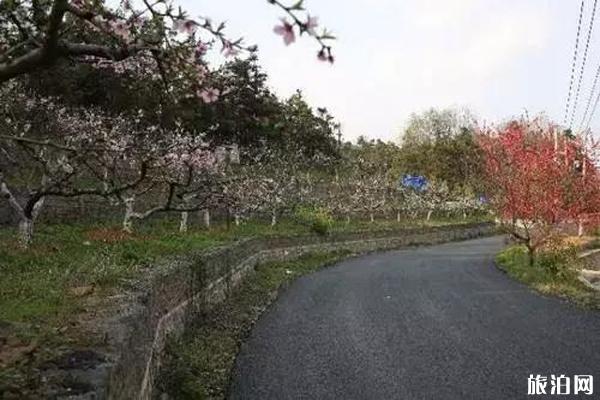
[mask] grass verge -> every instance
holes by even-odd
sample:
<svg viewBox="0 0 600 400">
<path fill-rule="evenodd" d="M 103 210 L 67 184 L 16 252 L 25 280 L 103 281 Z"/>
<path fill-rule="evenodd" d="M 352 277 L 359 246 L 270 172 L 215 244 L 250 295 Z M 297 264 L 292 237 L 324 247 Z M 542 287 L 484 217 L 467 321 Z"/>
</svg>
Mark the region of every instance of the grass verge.
<svg viewBox="0 0 600 400">
<path fill-rule="evenodd" d="M 36 233 L 34 244 L 27 250 L 21 249 L 16 241 L 13 229 L 0 229 L 0 321 L 58 327 L 62 327 L 81 307 L 80 298 L 95 294 L 103 294 L 124 284 L 138 275 L 160 257 L 213 247 L 247 237 L 289 236 L 310 233 L 310 227 L 291 221 L 282 221 L 274 226 L 263 223 L 249 222 L 236 226 L 217 225 L 208 229 L 196 228 L 182 234 L 177 232 L 177 221 L 160 221 L 141 227 L 135 234 L 129 235 L 122 232 L 118 226 L 104 225 L 41 225 Z M 474 222 L 469 220 L 448 219 L 427 221 L 414 220 L 403 223 L 380 221 L 373 223 L 358 221 L 347 224 L 336 221 L 329 230 L 333 233 L 395 229 L 418 226 L 436 226 L 457 223 Z"/>
<path fill-rule="evenodd" d="M 240 344 L 260 315 L 276 297 L 280 288 L 299 276 L 310 273 L 348 256 L 350 252 L 336 252 L 334 253 L 314 253 L 303 256 L 294 261 L 266 263 L 257 267 L 256 272 L 247 277 L 228 299 L 214 307 L 199 318 L 197 323 L 178 340 L 172 340 L 168 343 L 165 361 L 158 382 L 159 389 L 177 399 L 226 399 L 231 373 Z"/>
<path fill-rule="evenodd" d="M 67 349 L 93 345 L 91 337 L 83 333 L 82 326 L 104 306 L 104 302 L 113 294 L 117 294 L 150 269 L 158 259 L 217 246 L 248 237 L 291 236 L 311 233 L 311 227 L 297 221 L 283 220 L 274 225 L 252 221 L 247 221 L 239 226 L 215 225 L 208 230 L 193 225 L 188 233 L 179 233 L 177 218 L 147 221 L 132 235 L 124 234 L 119 226 L 107 224 L 78 224 L 62 225 L 40 224 L 35 234 L 33 245 L 27 251 L 18 246 L 13 228 L 0 229 L 0 354 L 0 398 L 28 398 L 23 391 L 39 392 L 41 381 L 40 367 L 60 355 Z M 333 233 L 388 230 L 422 226 L 438 226 L 461 223 L 483 222 L 481 218 L 463 219 L 450 218 L 427 221 L 419 220 L 366 222 L 353 220 L 349 225 L 342 221 L 332 221 L 329 231 Z M 14 393 L 14 397 L 7 397 L 7 393 Z"/>
<path fill-rule="evenodd" d="M 526 284 L 542 294 L 556 296 L 570 301 L 582 307 L 590 309 L 600 309 L 600 293 L 592 290 L 577 279 L 577 270 L 581 267 L 575 255 L 574 249 L 542 253 L 538 255 L 533 266 L 529 265 L 527 252 L 524 246 L 517 245 L 506 248 L 496 256 L 496 265 L 511 277 Z"/>
</svg>

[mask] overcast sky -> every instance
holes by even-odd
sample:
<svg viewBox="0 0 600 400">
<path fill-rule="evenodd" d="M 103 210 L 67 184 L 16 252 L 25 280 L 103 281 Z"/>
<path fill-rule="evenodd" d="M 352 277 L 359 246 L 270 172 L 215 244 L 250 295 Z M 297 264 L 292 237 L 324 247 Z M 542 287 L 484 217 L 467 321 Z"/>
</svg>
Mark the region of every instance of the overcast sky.
<svg viewBox="0 0 600 400">
<path fill-rule="evenodd" d="M 207 15 L 218 21 L 226 19 L 231 36 L 243 35 L 247 42 L 258 44 L 260 62 L 270 77 L 270 84 L 280 96 L 287 96 L 301 88 L 313 106 L 326 106 L 341 121 L 345 138 L 353 139 L 362 134 L 372 138 L 397 139 L 410 113 L 431 107 L 468 106 L 482 119 L 492 121 L 520 114 L 526 109 L 530 114 L 544 112 L 558 122 L 562 122 L 569 79 L 575 33 L 580 1 L 574 0 L 305 0 L 308 10 L 339 37 L 333 46 L 337 62 L 332 66 L 316 61 L 317 44 L 307 37 L 286 48 L 280 38 L 272 32 L 282 13 L 264 0 L 180 0 L 181 5 L 193 15 Z M 600 60 L 600 22 L 592 39 L 578 107 L 580 113 L 585 107 L 595 72 Z M 586 1 L 586 11 L 582 30 L 584 40 L 593 1 Z M 600 109 L 597 113 L 593 127 L 600 127 Z"/>
</svg>

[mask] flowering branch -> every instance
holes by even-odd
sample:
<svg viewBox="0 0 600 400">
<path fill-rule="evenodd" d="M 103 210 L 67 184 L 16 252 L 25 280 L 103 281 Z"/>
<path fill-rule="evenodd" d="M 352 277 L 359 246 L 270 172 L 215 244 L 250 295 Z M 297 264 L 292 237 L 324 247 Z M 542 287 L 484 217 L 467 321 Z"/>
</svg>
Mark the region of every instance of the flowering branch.
<svg viewBox="0 0 600 400">
<path fill-rule="evenodd" d="M 220 44 L 224 57 L 234 56 L 243 51 L 254 52 L 257 46 L 246 46 L 241 39 L 230 40 L 225 34 L 225 23 L 214 24 L 208 17 L 189 18 L 185 12 L 175 7 L 170 0 L 143 1 L 143 8 L 136 11 L 128 0 L 123 1 L 119 9 L 109 9 L 103 3 L 89 0 L 51 0 L 47 2 L 0 2 L 0 83 L 35 70 L 53 65 L 60 59 L 90 57 L 118 62 L 147 51 L 154 54 L 158 64 L 171 72 L 174 80 L 183 75 L 191 81 L 186 85 L 198 95 L 203 91 L 206 64 L 202 57 L 215 42 Z M 301 34 L 305 32 L 317 39 L 321 46 L 319 58 L 333 61 L 330 48 L 324 41 L 334 38 L 326 30 L 321 34 L 315 33 L 316 19 L 309 16 L 306 22 L 301 21 L 296 13 L 303 9 L 301 3 L 288 7 L 276 0 L 267 0 L 272 4 L 279 6 L 291 17 Z M 195 34 L 199 31 L 205 32 L 214 39 L 206 41 Z"/>
<path fill-rule="evenodd" d="M 332 48 L 327 42 L 336 38 L 324 28 L 321 33 L 317 33 L 316 28 L 318 25 L 318 19 L 306 13 L 304 22 L 299 14 L 305 11 L 303 4 L 304 0 L 300 0 L 291 6 L 287 6 L 278 0 L 266 0 L 271 4 L 280 8 L 290 17 L 293 22 L 291 23 L 284 18 L 281 19 L 282 24 L 274 28 L 274 32 L 282 36 L 285 44 L 288 45 L 295 41 L 295 26 L 301 34 L 306 33 L 317 41 L 321 47 L 317 55 L 319 60 L 334 63 L 334 57 L 332 53 Z"/>
</svg>

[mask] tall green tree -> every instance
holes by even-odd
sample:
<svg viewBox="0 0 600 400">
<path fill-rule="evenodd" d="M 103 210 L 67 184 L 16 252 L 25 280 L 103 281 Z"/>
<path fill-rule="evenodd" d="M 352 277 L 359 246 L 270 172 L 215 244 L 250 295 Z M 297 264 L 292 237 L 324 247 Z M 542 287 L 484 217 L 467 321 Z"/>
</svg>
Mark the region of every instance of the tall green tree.
<svg viewBox="0 0 600 400">
<path fill-rule="evenodd" d="M 474 138 L 476 126 L 476 119 L 470 111 L 463 109 L 450 109 L 438 110 L 433 108 L 420 114 L 412 114 L 401 138 L 400 161 L 400 168 L 403 173 L 421 175 L 435 181 L 444 182 L 452 192 L 475 192 L 480 189 L 482 171 L 481 152 Z"/>
<path fill-rule="evenodd" d="M 301 91 L 298 91 L 284 102 L 281 119 L 278 125 L 282 130 L 282 139 L 300 151 L 302 151 L 305 156 L 312 157 L 316 155 L 321 155 L 327 158 L 333 156 L 337 156 L 338 146 L 335 135 L 339 126 L 326 108 L 317 108 L 316 113 L 307 103 Z"/>
<path fill-rule="evenodd" d="M 283 106 L 276 96 L 268 86 L 268 76 L 259 65 L 256 55 L 245 59 L 236 59 L 225 64 L 215 73 L 214 84 L 221 92 L 221 96 L 214 102 L 207 104 L 196 104 L 195 123 L 206 127 L 207 140 L 216 145 L 235 143 L 244 148 L 252 148 L 281 139 L 282 130 L 278 123 L 283 112 Z"/>
</svg>

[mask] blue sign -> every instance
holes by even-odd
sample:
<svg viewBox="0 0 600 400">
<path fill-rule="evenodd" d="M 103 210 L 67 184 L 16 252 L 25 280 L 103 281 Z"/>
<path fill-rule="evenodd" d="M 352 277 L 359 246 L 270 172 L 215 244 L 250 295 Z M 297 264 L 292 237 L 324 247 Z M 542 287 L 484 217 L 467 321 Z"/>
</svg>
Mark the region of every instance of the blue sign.
<svg viewBox="0 0 600 400">
<path fill-rule="evenodd" d="M 404 175 L 402 179 L 402 186 L 409 188 L 411 188 L 417 191 L 424 191 L 426 188 L 428 183 L 426 178 L 422 176 L 421 176 Z"/>
</svg>

